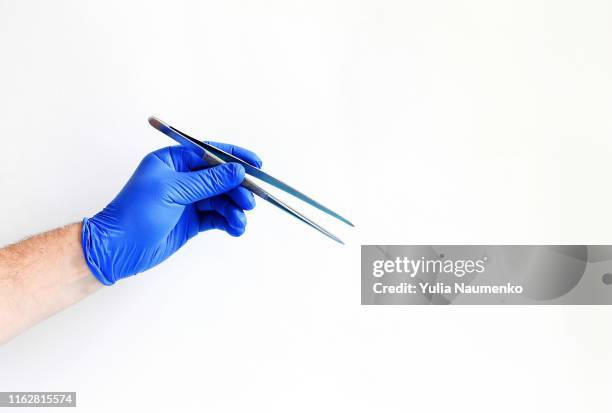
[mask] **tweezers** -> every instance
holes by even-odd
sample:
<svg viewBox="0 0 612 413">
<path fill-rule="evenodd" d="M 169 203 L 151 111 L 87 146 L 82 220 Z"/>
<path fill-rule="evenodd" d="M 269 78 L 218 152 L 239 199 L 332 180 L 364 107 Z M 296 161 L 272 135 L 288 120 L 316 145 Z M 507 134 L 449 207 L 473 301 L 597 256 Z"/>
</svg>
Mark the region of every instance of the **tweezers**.
<svg viewBox="0 0 612 413">
<path fill-rule="evenodd" d="M 233 162 L 241 164 L 245 169 L 246 173 L 259 179 L 309 204 L 331 216 L 351 226 L 355 226 L 350 221 L 289 185 L 277 179 L 237 157 L 207 143 L 194 138 L 184 133 L 155 117 L 149 117 L 148 121 L 154 128 L 165 134 L 182 145 L 194 148 L 201 152 L 204 160 L 210 165 L 214 166 L 229 162 Z M 269 193 L 249 178 L 245 178 L 241 185 L 249 190 L 261 198 L 279 208 L 339 243 L 344 245 L 343 241 L 304 215 Z"/>
</svg>

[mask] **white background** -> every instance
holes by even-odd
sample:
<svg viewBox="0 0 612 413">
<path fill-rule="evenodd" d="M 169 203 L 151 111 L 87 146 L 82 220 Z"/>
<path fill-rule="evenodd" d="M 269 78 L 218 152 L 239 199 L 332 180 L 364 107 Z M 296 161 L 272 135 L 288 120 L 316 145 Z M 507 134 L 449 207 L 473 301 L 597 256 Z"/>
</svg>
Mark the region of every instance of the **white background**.
<svg viewBox="0 0 612 413">
<path fill-rule="evenodd" d="M 265 160 L 264 168 L 348 216 L 358 225 L 354 230 L 299 205 L 349 242 L 342 248 L 262 202 L 249 216 L 247 233 L 237 240 L 220 233 L 204 233 L 159 267 L 103 290 L 0 347 L 0 390 L 78 391 L 78 411 L 107 412 L 121 407 L 151 411 L 330 411 L 609 412 L 612 407 L 612 308 L 601 307 L 360 307 L 360 243 L 612 243 L 610 179 L 612 175 L 612 7 L 609 1 L 201 1 L 197 2 L 41 1 L 0 0 L 0 245 L 95 214 L 114 197 L 144 154 L 172 142 L 146 124 L 152 113 L 200 137 L 215 138 L 252 148 Z"/>
</svg>

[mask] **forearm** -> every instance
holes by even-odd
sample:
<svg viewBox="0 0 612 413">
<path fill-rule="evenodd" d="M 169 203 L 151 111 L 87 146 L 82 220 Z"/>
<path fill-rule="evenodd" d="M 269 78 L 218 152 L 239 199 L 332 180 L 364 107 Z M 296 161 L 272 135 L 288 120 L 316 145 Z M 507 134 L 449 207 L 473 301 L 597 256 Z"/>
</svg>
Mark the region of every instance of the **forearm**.
<svg viewBox="0 0 612 413">
<path fill-rule="evenodd" d="M 71 305 L 100 288 L 101 284 L 92 276 L 84 260 L 81 244 L 81 224 L 78 223 L 37 235 L 18 243 L 0 249 L 0 343 L 5 342 L 27 328 L 47 317 Z"/>
</svg>

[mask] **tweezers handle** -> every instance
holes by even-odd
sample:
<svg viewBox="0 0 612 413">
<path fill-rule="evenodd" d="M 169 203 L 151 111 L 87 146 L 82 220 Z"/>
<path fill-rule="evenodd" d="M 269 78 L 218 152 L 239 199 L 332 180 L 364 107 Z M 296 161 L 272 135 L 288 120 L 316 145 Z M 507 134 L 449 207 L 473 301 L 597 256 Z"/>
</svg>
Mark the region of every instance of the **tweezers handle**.
<svg viewBox="0 0 612 413">
<path fill-rule="evenodd" d="M 310 226 L 337 242 L 344 245 L 344 242 L 334 235 L 304 215 L 300 213 L 293 208 L 272 195 L 247 177 L 246 176 L 241 184 L 241 186 L 249 190 L 261 198 Z M 203 156 L 203 160 L 213 167 L 226 163 L 215 155 L 205 151 Z"/>
</svg>

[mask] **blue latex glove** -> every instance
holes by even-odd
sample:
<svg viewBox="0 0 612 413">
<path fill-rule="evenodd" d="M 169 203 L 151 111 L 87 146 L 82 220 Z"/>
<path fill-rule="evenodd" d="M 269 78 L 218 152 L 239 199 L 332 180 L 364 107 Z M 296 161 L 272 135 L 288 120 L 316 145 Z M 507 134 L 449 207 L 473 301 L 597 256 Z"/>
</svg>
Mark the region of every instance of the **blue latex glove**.
<svg viewBox="0 0 612 413">
<path fill-rule="evenodd" d="M 87 264 L 98 280 L 108 286 L 121 279 L 146 270 L 162 262 L 198 233 L 211 229 L 221 229 L 233 236 L 239 236 L 245 231 L 246 219 L 244 210 L 254 209 L 255 204 L 253 193 L 238 185 L 243 181 L 245 172 L 241 164 L 231 163 L 209 168 L 196 152 L 183 146 L 174 146 L 161 149 L 151 153 L 144 158 L 128 182 L 114 200 L 94 217 L 83 219 L 82 246 Z M 209 141 L 213 145 L 242 159 L 256 167 L 261 167 L 261 161 L 257 155 L 243 148 Z"/>
</svg>

